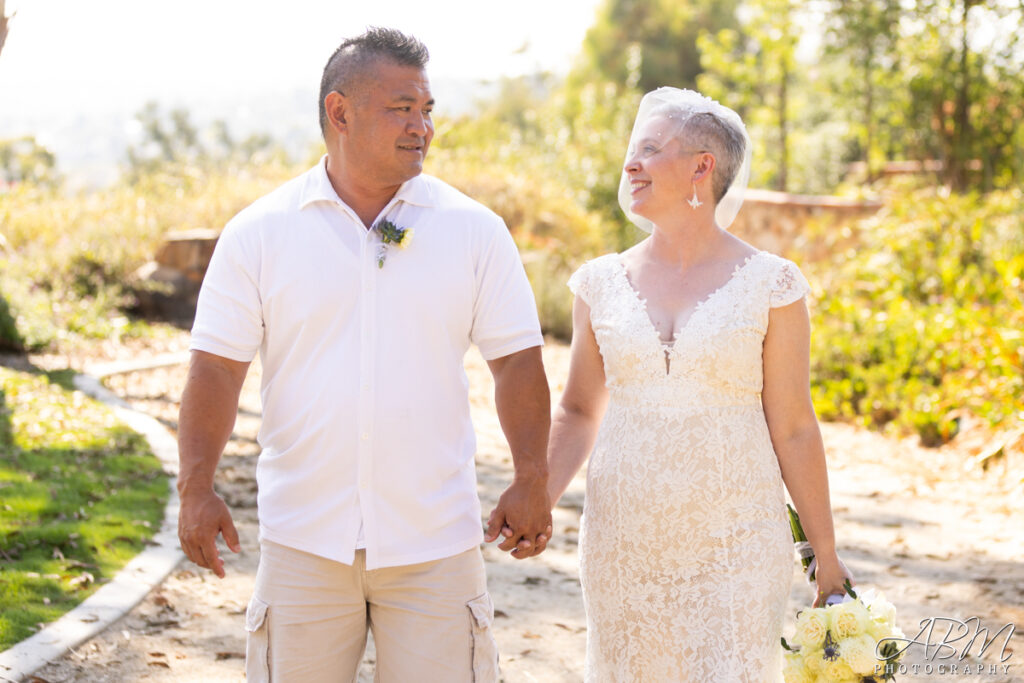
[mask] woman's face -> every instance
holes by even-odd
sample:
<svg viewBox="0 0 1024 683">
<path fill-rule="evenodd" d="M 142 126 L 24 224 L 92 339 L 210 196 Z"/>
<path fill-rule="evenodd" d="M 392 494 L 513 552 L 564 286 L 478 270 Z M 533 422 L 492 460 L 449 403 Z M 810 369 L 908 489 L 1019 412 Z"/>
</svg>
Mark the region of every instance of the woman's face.
<svg viewBox="0 0 1024 683">
<path fill-rule="evenodd" d="M 699 150 L 686 150 L 677 136 L 679 126 L 677 120 L 655 115 L 642 125 L 629 152 L 624 166 L 630 185 L 630 211 L 654 222 L 668 212 L 678 212 L 691 190 Z"/>
</svg>

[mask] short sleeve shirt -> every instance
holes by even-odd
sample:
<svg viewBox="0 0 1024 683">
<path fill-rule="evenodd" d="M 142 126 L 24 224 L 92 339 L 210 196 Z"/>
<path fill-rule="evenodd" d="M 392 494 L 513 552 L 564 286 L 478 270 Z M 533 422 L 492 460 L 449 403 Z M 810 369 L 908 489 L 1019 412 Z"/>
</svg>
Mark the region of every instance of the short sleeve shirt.
<svg viewBox="0 0 1024 683">
<path fill-rule="evenodd" d="M 242 211 L 222 232 L 201 290 L 190 348 L 243 362 L 261 355 L 263 418 L 257 469 L 260 534 L 268 540 L 351 565 L 361 523 L 369 568 L 411 564 L 451 556 L 483 541 L 474 467 L 475 440 L 469 416 L 468 381 L 462 365 L 465 352 L 474 343 L 489 361 L 542 343 L 534 299 L 509 230 L 496 214 L 435 178 L 422 174 L 404 183 L 380 216 L 413 231 L 405 249 L 389 244 L 382 255 L 378 232 L 368 229 L 333 190 L 323 162 Z"/>
</svg>

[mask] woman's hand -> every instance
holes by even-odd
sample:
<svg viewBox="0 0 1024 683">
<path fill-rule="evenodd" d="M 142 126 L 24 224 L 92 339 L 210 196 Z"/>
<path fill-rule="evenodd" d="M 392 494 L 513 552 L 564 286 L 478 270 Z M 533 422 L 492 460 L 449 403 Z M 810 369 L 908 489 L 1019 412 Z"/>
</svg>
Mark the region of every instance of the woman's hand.
<svg viewBox="0 0 1024 683">
<path fill-rule="evenodd" d="M 835 552 L 822 556 L 816 556 L 815 583 L 818 589 L 813 606 L 817 608 L 825 605 L 826 599 L 832 594 L 846 595 L 844 584 L 848 579 L 853 586 L 855 582 L 852 575 Z"/>
</svg>

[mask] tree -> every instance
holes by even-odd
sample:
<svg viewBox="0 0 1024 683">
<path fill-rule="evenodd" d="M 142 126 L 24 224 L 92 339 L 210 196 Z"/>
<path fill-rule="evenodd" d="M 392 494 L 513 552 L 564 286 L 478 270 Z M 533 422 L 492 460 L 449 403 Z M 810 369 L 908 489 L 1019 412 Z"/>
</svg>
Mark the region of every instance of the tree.
<svg viewBox="0 0 1024 683">
<path fill-rule="evenodd" d="M 620 86 L 638 87 L 645 92 L 663 86 L 696 88 L 697 77 L 703 70 L 697 39 L 704 30 L 714 32 L 736 26 L 735 12 L 738 0 L 605 0 L 598 12 L 597 20 L 585 36 L 581 62 L 571 78 L 577 81 L 609 81 Z M 636 66 L 630 62 L 639 61 L 639 81 L 628 83 L 630 73 Z"/>
<path fill-rule="evenodd" d="M 837 105 L 847 102 L 856 103 L 850 108 L 851 126 L 857 138 L 858 156 L 866 164 L 868 180 L 872 179 L 885 156 L 880 128 L 899 96 L 896 80 L 901 60 L 897 47 L 899 26 L 902 15 L 901 0 L 830 0 L 827 8 L 826 54 L 842 66 L 832 72 L 834 87 L 841 96 Z"/>
<path fill-rule="evenodd" d="M 21 340 L 16 328 L 15 321 L 10 311 L 9 306 L 1 291 L 0 294 L 0 350 L 21 350 Z M 7 16 L 5 10 L 5 0 L 0 0 L 0 51 L 1 53 L 8 34 L 10 21 L 14 15 Z M 2 233 L 0 233 L 0 250 L 5 246 L 5 240 Z M 0 154 L 2 154 L 2 146 L 0 146 Z"/>
<path fill-rule="evenodd" d="M 790 124 L 793 118 L 793 89 L 796 82 L 796 49 L 801 31 L 797 23 L 800 4 L 794 0 L 753 0 L 744 4 L 743 20 L 740 30 L 724 29 L 716 33 L 704 32 L 698 41 L 704 73 L 697 80 L 702 92 L 737 110 L 749 125 L 770 126 L 774 131 L 774 142 L 770 156 L 774 164 L 773 183 L 779 191 L 788 190 Z"/>
<path fill-rule="evenodd" d="M 5 0 L 0 0 L 0 51 L 1 53 L 9 31 L 10 20 L 12 20 L 16 12 L 9 16 L 5 12 Z"/>
<path fill-rule="evenodd" d="M 213 168 L 226 169 L 285 155 L 279 145 L 268 134 L 254 133 L 241 140 L 234 139 L 225 121 L 216 120 L 203 130 L 196 126 L 187 110 L 177 108 L 165 113 L 156 102 L 149 102 L 136 115 L 136 120 L 141 128 L 141 138 L 127 148 L 128 180 L 135 183 L 147 175 L 168 171 L 173 175 L 188 175 L 190 169 Z"/>
<path fill-rule="evenodd" d="M 60 180 L 56 170 L 56 157 L 50 150 L 39 144 L 33 136 L 25 136 L 16 139 L 0 140 L 0 182 L 9 184 L 20 183 L 29 183 L 54 187 L 59 184 Z"/>
<path fill-rule="evenodd" d="M 153 169 L 162 164 L 185 163 L 196 160 L 203 153 L 198 141 L 198 134 L 186 110 L 177 109 L 170 112 L 168 121 L 156 102 L 148 102 L 135 116 L 142 129 L 142 139 L 140 144 L 129 146 L 127 153 L 130 167 L 134 170 Z"/>
<path fill-rule="evenodd" d="M 913 96 L 910 125 L 918 129 L 916 143 L 918 154 L 936 156 L 944 161 L 944 179 L 956 191 L 972 186 L 986 187 L 997 178 L 1020 178 L 1022 173 L 1019 151 L 1013 150 L 1014 140 L 1020 141 L 1020 119 L 1010 116 L 1011 111 L 1020 111 L 1020 72 L 1024 62 L 1020 35 L 1024 26 L 1024 5 L 1014 0 L 920 0 L 906 14 L 899 50 L 911 58 L 909 84 Z M 977 162 L 982 163 L 982 177 L 970 175 Z"/>
</svg>

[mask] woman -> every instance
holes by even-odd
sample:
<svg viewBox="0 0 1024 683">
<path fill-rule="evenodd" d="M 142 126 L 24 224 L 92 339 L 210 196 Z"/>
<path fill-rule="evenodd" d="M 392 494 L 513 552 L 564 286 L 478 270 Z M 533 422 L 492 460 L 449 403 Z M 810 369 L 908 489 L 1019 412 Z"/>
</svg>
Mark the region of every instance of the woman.
<svg viewBox="0 0 1024 683">
<path fill-rule="evenodd" d="M 750 142 L 736 113 L 692 91 L 662 88 L 647 94 L 640 103 L 618 194 L 626 215 L 652 235 L 622 254 L 608 254 L 582 265 L 568 283 L 576 295 L 569 379 L 554 418 L 549 450 L 550 498 L 555 502 L 590 455 L 580 546 L 580 567 L 588 620 L 586 681 L 769 681 L 781 679 L 780 638 L 794 560 L 783 490 L 784 481 L 817 557 L 818 605 L 831 593 L 840 593 L 849 574 L 836 554 L 823 447 L 809 392 L 809 331 L 805 280 L 793 263 L 754 248 L 724 231 L 738 210 L 749 174 Z"/>
</svg>

